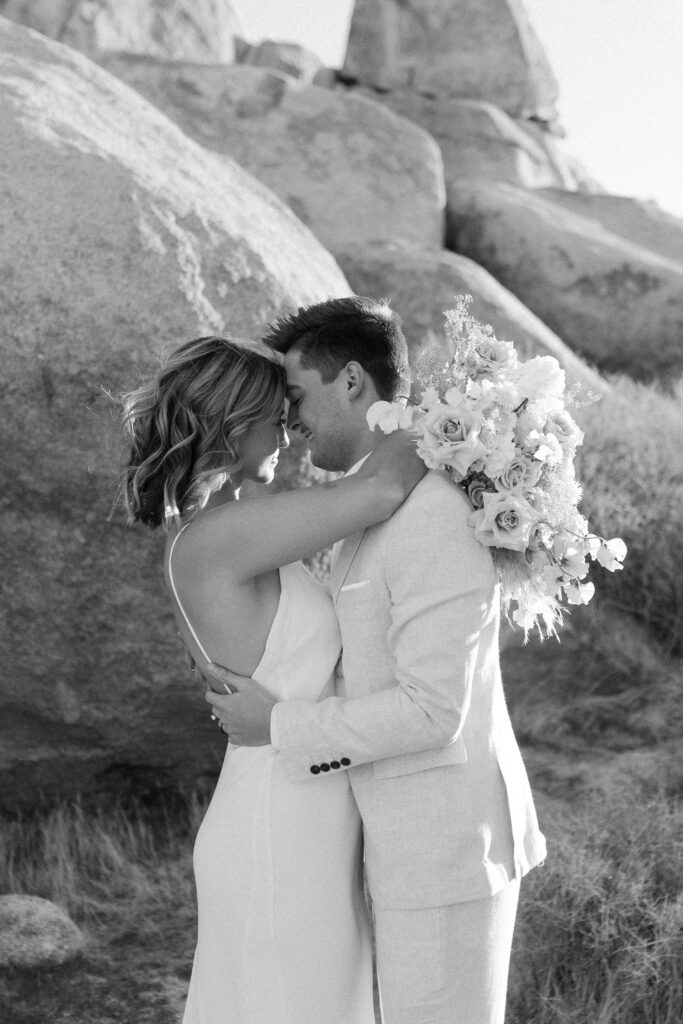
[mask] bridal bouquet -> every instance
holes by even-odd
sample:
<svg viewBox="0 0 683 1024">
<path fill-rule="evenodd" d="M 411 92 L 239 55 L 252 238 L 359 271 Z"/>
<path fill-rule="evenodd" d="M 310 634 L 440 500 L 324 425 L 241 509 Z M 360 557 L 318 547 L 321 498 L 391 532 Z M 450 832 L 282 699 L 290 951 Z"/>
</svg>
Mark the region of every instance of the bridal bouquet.
<svg viewBox="0 0 683 1024">
<path fill-rule="evenodd" d="M 611 571 L 621 569 L 627 546 L 619 538 L 606 540 L 590 532 L 587 520 L 578 510 L 582 490 L 574 474 L 574 455 L 584 436 L 567 409 L 581 406 L 576 390 L 566 392 L 564 372 L 555 358 L 542 355 L 520 362 L 512 343 L 498 340 L 490 326 L 478 322 L 468 311 L 470 296 L 459 296 L 454 308 L 446 313 L 446 336 L 454 355 L 447 362 L 441 349 L 425 353 L 417 367 L 417 380 L 423 391 L 414 404 L 375 402 L 367 412 L 368 425 L 388 433 L 398 428 L 413 429 L 418 436 L 417 451 L 428 467 L 445 471 L 467 496 L 472 507 L 469 521 L 478 542 L 491 549 L 501 589 L 504 612 L 528 634 L 535 626 L 542 636 L 557 635 L 565 604 L 585 604 L 592 600 L 594 585 L 586 580 L 591 559 Z"/>
</svg>

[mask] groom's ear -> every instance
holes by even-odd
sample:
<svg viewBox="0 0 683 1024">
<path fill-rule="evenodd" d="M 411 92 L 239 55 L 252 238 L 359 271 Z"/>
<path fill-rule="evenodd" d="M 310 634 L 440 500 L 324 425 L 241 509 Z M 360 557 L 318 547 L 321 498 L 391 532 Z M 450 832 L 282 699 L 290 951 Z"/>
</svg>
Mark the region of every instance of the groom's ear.
<svg viewBox="0 0 683 1024">
<path fill-rule="evenodd" d="M 343 370 L 346 395 L 349 400 L 354 400 L 362 394 L 366 380 L 366 374 L 361 364 L 355 361 L 349 361 Z"/>
</svg>

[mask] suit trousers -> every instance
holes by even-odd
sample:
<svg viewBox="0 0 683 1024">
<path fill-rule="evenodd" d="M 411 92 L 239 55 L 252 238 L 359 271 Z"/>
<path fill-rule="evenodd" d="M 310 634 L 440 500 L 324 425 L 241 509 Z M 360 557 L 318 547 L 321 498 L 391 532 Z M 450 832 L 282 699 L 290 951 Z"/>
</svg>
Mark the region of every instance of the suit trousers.
<svg viewBox="0 0 683 1024">
<path fill-rule="evenodd" d="M 374 909 L 378 977 L 383 1024 L 504 1024 L 508 972 L 513 932 L 519 894 L 519 879 L 511 882 L 500 892 L 490 897 L 433 908 L 402 910 Z"/>
</svg>

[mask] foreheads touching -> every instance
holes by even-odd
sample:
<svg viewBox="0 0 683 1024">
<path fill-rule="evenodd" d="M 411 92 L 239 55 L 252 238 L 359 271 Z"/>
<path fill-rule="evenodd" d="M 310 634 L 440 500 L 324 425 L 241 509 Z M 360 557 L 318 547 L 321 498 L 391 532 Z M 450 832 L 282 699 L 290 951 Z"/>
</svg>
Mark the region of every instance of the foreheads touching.
<svg viewBox="0 0 683 1024">
<path fill-rule="evenodd" d="M 302 370 L 315 369 L 325 385 L 333 381 L 350 361 L 358 363 L 372 380 L 379 399 L 390 401 L 406 392 L 408 377 L 408 353 L 399 315 L 384 301 L 360 296 L 351 296 L 301 308 L 295 314 L 280 319 L 271 326 L 263 341 L 282 353 L 295 351 L 300 354 L 298 364 Z"/>
</svg>

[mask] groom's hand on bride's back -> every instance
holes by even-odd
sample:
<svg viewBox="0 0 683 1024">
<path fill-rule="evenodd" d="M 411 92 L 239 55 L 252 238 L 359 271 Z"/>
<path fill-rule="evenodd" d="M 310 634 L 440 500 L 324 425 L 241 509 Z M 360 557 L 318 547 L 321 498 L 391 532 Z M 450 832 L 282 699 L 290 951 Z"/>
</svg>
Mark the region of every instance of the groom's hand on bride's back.
<svg viewBox="0 0 683 1024">
<path fill-rule="evenodd" d="M 220 721 L 224 732 L 229 734 L 231 744 L 243 746 L 259 746 L 271 743 L 270 730 L 270 720 L 272 709 L 276 701 L 267 691 L 251 678 L 238 675 L 220 666 L 213 664 L 202 671 L 202 677 L 209 687 L 205 694 L 205 699 L 211 706 L 213 715 Z"/>
</svg>

